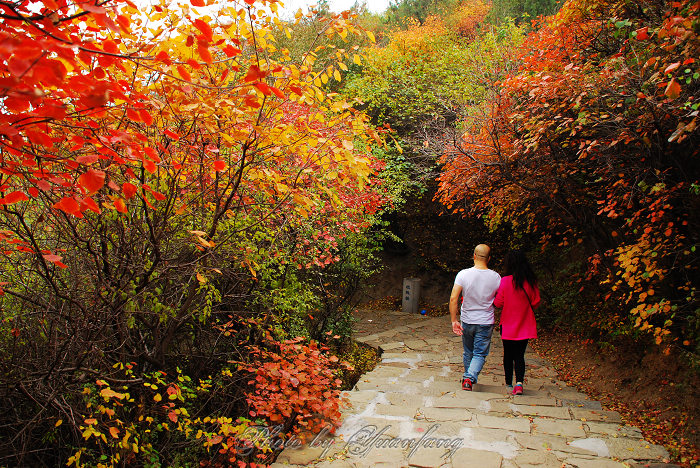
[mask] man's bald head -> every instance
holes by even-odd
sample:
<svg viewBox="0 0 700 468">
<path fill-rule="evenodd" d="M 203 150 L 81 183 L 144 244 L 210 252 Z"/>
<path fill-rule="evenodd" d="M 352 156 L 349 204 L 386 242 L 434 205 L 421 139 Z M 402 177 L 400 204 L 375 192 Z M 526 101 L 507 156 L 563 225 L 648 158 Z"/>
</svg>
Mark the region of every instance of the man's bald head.
<svg viewBox="0 0 700 468">
<path fill-rule="evenodd" d="M 485 244 L 480 244 L 476 246 L 474 252 L 474 256 L 473 258 L 475 267 L 479 269 L 487 269 L 490 258 L 490 247 Z"/>
<path fill-rule="evenodd" d="M 480 258 L 486 260 L 490 257 L 490 248 L 488 245 L 484 244 L 480 244 L 475 247 L 474 254 L 475 257 Z"/>
</svg>

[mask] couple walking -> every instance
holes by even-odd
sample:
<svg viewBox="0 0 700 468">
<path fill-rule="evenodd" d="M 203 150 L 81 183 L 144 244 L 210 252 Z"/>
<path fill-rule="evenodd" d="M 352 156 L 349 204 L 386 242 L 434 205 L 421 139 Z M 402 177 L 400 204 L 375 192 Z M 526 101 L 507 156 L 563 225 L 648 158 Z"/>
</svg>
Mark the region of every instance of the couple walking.
<svg viewBox="0 0 700 468">
<path fill-rule="evenodd" d="M 505 381 L 508 390 L 515 395 L 522 394 L 525 369 L 524 355 L 529 339 L 536 339 L 536 324 L 533 310 L 539 305 L 540 298 L 536 277 L 525 255 L 519 251 L 510 251 L 505 258 L 505 272 L 507 276 L 501 277 L 498 273 L 488 268 L 490 257 L 490 249 L 487 245 L 481 244 L 474 249 L 474 267 L 462 270 L 457 275 L 451 294 L 449 305 L 453 332 L 462 336 L 464 372 L 462 379 L 462 389 L 472 390 L 489 352 L 495 319 L 494 308 L 501 308 L 500 320 L 501 336 L 503 340 Z M 457 315 L 460 294 L 462 299 L 459 321 Z M 516 385 L 513 387 L 513 370 L 515 370 Z"/>
</svg>

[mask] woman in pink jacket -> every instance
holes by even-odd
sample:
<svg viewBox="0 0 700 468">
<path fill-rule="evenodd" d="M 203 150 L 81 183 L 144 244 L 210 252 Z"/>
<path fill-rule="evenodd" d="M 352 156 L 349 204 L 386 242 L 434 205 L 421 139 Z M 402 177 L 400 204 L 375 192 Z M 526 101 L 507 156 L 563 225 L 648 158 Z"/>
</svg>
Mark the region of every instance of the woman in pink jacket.
<svg viewBox="0 0 700 468">
<path fill-rule="evenodd" d="M 515 395 L 523 394 L 523 385 L 525 370 L 524 354 L 529 340 L 537 338 L 534 310 L 540 303 L 540 297 L 536 276 L 523 252 L 516 250 L 508 253 L 505 259 L 505 271 L 507 276 L 502 277 L 499 289 L 494 300 L 494 307 L 502 308 L 500 322 L 504 353 L 504 366 L 506 386 Z M 515 370 L 516 384 L 512 386 L 513 370 Z"/>
</svg>

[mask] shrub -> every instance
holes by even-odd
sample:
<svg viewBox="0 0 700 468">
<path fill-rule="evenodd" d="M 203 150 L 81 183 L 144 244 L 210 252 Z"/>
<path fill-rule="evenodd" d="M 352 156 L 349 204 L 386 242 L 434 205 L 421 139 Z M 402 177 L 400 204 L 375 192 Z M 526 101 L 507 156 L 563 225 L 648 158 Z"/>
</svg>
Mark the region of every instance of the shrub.
<svg viewBox="0 0 700 468">
<path fill-rule="evenodd" d="M 280 342 L 275 340 L 268 333 L 263 347 L 253 346 L 249 348 L 252 361 L 247 363 L 238 362 L 239 367 L 251 373 L 252 379 L 247 383 L 254 388 L 248 395 L 247 400 L 251 408 L 249 414 L 253 417 L 264 418 L 272 425 L 282 425 L 286 436 L 296 435 L 303 440 L 326 429 L 333 434 L 340 420 L 340 388 L 343 382 L 335 376 L 339 369 L 353 369 L 348 363 L 339 361 L 338 357 L 328 353 L 329 348 L 311 340 L 308 344 L 303 343 L 301 337 Z"/>
</svg>

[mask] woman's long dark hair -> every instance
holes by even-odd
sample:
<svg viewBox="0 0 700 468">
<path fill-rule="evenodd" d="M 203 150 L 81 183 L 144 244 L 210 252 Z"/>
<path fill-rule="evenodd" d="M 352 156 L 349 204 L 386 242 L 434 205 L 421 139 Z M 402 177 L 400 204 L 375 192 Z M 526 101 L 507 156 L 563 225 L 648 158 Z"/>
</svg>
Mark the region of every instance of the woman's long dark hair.
<svg viewBox="0 0 700 468">
<path fill-rule="evenodd" d="M 520 250 L 510 250 L 505 257 L 505 265 L 506 275 L 512 275 L 514 284 L 517 289 L 522 289 L 525 282 L 534 287 L 537 283 L 537 277 L 533 270 L 524 253 Z"/>
</svg>

